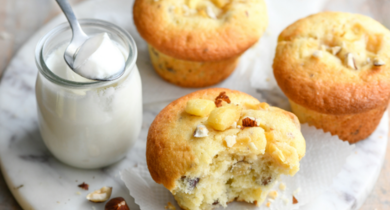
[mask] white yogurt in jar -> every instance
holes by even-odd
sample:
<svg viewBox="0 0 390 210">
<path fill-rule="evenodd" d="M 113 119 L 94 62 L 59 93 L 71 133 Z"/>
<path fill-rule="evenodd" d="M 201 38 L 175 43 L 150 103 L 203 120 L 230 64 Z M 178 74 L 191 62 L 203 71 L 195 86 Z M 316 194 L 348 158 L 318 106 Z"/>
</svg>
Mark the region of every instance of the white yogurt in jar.
<svg viewBox="0 0 390 210">
<path fill-rule="evenodd" d="M 141 82 L 138 68 L 134 65 L 133 69 L 128 69 L 118 80 L 82 87 L 62 86 L 51 82 L 41 74 L 38 75 L 36 86 L 36 94 L 41 135 L 48 149 L 60 160 L 72 166 L 83 168 L 97 168 L 109 165 L 123 158 L 137 139 L 142 125 L 142 107 Z M 48 68 L 56 75 L 66 80 L 83 83 L 91 81 L 76 74 L 68 67 L 63 57 L 66 47 L 66 43 L 50 53 L 45 61 Z M 83 56 L 85 68 L 91 70 L 88 74 L 101 73 L 104 77 L 104 70 L 110 70 L 110 65 L 106 65 L 99 69 L 99 55 Z M 115 58 L 115 62 L 127 59 L 127 53 L 115 42 L 115 47 L 120 50 L 110 55 L 121 56 L 121 58 Z M 86 65 L 85 61 L 90 62 Z"/>
</svg>

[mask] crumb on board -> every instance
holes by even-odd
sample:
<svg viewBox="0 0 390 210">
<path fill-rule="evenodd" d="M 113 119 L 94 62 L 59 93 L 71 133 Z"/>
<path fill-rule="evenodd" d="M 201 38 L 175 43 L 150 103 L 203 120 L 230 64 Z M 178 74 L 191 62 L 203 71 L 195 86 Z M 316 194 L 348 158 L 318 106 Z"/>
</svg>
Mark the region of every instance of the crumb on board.
<svg viewBox="0 0 390 210">
<path fill-rule="evenodd" d="M 296 195 L 300 193 L 301 192 L 301 188 L 298 187 L 293 193 L 293 195 Z"/>
<path fill-rule="evenodd" d="M 170 202 L 169 201 L 165 207 L 165 209 L 172 210 L 176 210 L 176 207 Z"/>
<path fill-rule="evenodd" d="M 268 195 L 270 198 L 275 199 L 278 195 L 277 191 L 270 191 Z"/>
<path fill-rule="evenodd" d="M 270 201 L 269 203 L 268 201 L 266 204 L 267 207 L 270 207 L 271 205 Z"/>
<path fill-rule="evenodd" d="M 286 185 L 284 183 L 280 183 L 279 188 L 280 190 L 284 191 L 286 189 Z"/>
</svg>

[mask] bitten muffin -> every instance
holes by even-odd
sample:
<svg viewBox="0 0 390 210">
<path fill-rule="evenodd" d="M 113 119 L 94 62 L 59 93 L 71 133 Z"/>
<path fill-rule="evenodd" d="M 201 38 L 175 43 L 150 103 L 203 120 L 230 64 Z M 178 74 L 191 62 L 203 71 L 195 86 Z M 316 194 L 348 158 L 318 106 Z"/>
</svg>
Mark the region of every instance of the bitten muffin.
<svg viewBox="0 0 390 210">
<path fill-rule="evenodd" d="M 234 70 L 238 62 L 240 55 L 257 42 L 265 30 L 268 23 L 268 17 L 264 0 L 249 0 L 245 1 L 235 0 L 136 0 L 133 9 L 134 22 L 140 34 L 149 43 L 149 50 L 154 68 L 161 77 L 171 83 L 184 87 L 204 87 L 218 83 L 228 77 Z"/>
<path fill-rule="evenodd" d="M 363 15 L 335 12 L 323 12 L 299 20 L 288 27 L 280 34 L 273 66 L 274 74 L 278 84 L 290 101 L 293 112 L 297 115 L 301 123 L 308 123 L 338 136 L 342 139 L 353 143 L 366 138 L 374 131 L 388 105 L 390 94 L 390 33 L 386 28 L 376 21 Z"/>
<path fill-rule="evenodd" d="M 219 88 L 214 88 L 197 91 L 178 99 L 167 106 L 159 113 L 150 127 L 147 139 L 146 159 L 151 176 L 158 183 L 162 184 L 171 191 L 179 205 L 186 210 L 208 210 L 221 206 L 227 207 L 227 203 L 237 200 L 260 205 L 264 200 L 269 190 L 281 174 L 294 175 L 299 169 L 299 162 L 305 154 L 306 144 L 300 130 L 300 123 L 294 114 L 268 105 L 242 92 Z"/>
</svg>

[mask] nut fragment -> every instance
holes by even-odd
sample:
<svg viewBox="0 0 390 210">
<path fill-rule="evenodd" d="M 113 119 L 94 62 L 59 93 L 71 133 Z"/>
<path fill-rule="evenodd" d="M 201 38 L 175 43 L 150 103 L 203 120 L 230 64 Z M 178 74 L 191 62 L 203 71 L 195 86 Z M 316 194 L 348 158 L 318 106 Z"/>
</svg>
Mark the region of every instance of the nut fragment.
<svg viewBox="0 0 390 210">
<path fill-rule="evenodd" d="M 253 127 L 257 126 L 257 124 L 256 119 L 255 119 L 251 117 L 247 117 L 242 120 L 242 125 L 245 127 Z"/>
<path fill-rule="evenodd" d="M 294 195 L 293 198 L 293 202 L 292 200 L 293 204 L 297 204 L 298 202 L 298 201 L 295 197 Z"/>
<path fill-rule="evenodd" d="M 208 16 L 213 19 L 217 19 L 217 17 L 214 12 L 210 6 L 207 6 L 206 11 Z"/>
<path fill-rule="evenodd" d="M 322 51 L 318 50 L 316 50 L 315 52 L 314 50 L 313 57 L 317 58 L 321 58 L 323 56 Z"/>
<path fill-rule="evenodd" d="M 229 98 L 226 94 L 226 92 L 222 92 L 219 94 L 220 95 L 216 97 L 215 102 L 215 103 L 217 107 L 221 107 L 222 106 L 222 102 L 224 101 L 228 103 L 229 105 L 231 102 Z"/>
<path fill-rule="evenodd" d="M 89 185 L 84 182 L 81 184 L 77 186 L 83 189 L 86 190 L 88 190 L 89 189 Z"/>
<path fill-rule="evenodd" d="M 86 197 L 89 201 L 97 203 L 105 202 L 106 201 L 111 197 L 112 187 L 102 187 L 102 188 L 93 192 L 88 194 Z"/>
<path fill-rule="evenodd" d="M 346 56 L 346 60 L 347 66 L 351 68 L 356 70 L 358 69 L 356 65 L 356 63 L 354 57 L 352 53 L 347 53 Z"/>
<path fill-rule="evenodd" d="M 333 55 L 337 55 L 341 50 L 342 48 L 340 46 L 336 46 L 331 48 L 330 48 Z"/>
<path fill-rule="evenodd" d="M 226 135 L 225 140 L 227 147 L 233 147 L 236 142 L 236 140 L 237 136 L 233 135 L 234 136 L 227 136 Z"/>
<path fill-rule="evenodd" d="M 385 65 L 385 62 L 382 60 L 378 58 L 375 58 L 373 62 L 374 66 L 381 66 Z"/>
<path fill-rule="evenodd" d="M 258 149 L 254 143 L 252 142 L 250 142 L 249 147 L 250 145 L 251 149 L 256 150 Z"/>
<path fill-rule="evenodd" d="M 199 126 L 198 124 L 194 133 L 194 137 L 199 138 L 207 137 L 208 135 L 208 129 L 206 128 L 207 127 L 201 124 L 199 124 Z"/>
<path fill-rule="evenodd" d="M 105 210 L 130 210 L 130 209 L 127 204 L 123 197 L 116 197 L 107 202 L 105 206 Z"/>
</svg>

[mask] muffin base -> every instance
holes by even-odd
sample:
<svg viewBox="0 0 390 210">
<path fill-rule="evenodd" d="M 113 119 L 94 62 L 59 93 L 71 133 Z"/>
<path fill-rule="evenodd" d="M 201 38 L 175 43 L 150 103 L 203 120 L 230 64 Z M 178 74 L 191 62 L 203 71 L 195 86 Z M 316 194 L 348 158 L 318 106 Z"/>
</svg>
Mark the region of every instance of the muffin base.
<svg viewBox="0 0 390 210">
<path fill-rule="evenodd" d="M 379 123 L 383 115 L 387 108 L 387 104 L 371 110 L 364 112 L 355 114 L 337 115 L 320 113 L 304 107 L 295 103 L 291 100 L 289 100 L 293 112 L 299 119 L 301 123 L 307 123 L 314 126 L 319 129 L 323 129 L 325 132 L 329 132 L 333 135 L 338 135 L 341 140 L 347 141 L 351 143 L 355 143 L 359 141 L 367 138 L 375 130 Z"/>
<path fill-rule="evenodd" d="M 190 87 L 194 88 L 199 87 L 205 87 L 217 84 L 227 78 L 235 69 L 238 63 L 240 56 L 236 56 L 232 58 L 220 61 L 210 62 L 200 62 L 177 59 L 162 53 L 150 45 L 149 46 L 149 51 L 152 63 L 155 70 L 163 79 L 173 84 L 183 87 Z"/>
</svg>

